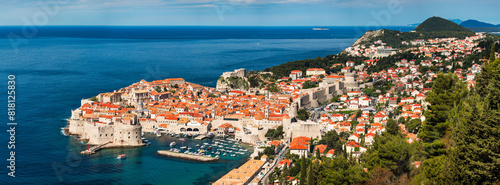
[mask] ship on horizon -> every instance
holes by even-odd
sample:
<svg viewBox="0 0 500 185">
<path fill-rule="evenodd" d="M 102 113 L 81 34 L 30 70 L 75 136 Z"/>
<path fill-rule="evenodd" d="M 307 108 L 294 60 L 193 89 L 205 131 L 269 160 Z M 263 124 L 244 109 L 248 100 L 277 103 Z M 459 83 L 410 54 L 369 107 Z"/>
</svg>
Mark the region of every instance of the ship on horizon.
<svg viewBox="0 0 500 185">
<path fill-rule="evenodd" d="M 318 28 L 312 28 L 312 30 L 325 30 L 325 31 L 330 29 L 326 27 L 320 27 Z"/>
</svg>

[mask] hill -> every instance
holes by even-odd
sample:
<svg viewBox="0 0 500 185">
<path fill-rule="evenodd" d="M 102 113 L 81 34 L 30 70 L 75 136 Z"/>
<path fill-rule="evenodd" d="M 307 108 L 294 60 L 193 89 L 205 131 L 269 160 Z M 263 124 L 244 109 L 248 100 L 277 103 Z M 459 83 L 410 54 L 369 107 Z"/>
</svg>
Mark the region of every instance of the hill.
<svg viewBox="0 0 500 185">
<path fill-rule="evenodd" d="M 460 25 L 474 31 L 479 32 L 500 32 L 500 24 L 496 24 L 498 25 L 483 22 L 475 20 L 469 20 L 462 22 Z"/>
<path fill-rule="evenodd" d="M 431 17 L 426 20 L 416 27 L 414 30 L 415 31 L 424 35 L 429 38 L 433 38 L 438 37 L 438 38 L 449 37 L 453 37 L 464 38 L 468 36 L 472 36 L 476 34 L 474 32 L 455 23 L 451 21 L 438 17 Z"/>
<path fill-rule="evenodd" d="M 495 25 L 493 24 L 483 22 L 475 20 L 469 20 L 462 22 L 460 25 L 464 27 L 500 27 L 500 23 L 499 25 Z"/>
</svg>

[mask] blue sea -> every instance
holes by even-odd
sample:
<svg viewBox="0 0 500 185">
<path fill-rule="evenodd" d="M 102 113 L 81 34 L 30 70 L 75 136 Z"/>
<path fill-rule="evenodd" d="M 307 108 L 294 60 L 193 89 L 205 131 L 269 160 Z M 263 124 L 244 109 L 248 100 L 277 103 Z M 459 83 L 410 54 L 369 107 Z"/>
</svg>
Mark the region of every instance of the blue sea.
<svg viewBox="0 0 500 185">
<path fill-rule="evenodd" d="M 226 173 L 245 162 L 248 156 L 228 157 L 214 163 L 200 163 L 168 158 L 156 155 L 158 149 L 168 149 L 168 142 L 178 140 L 169 136 L 157 137 L 145 135 L 152 142 L 151 146 L 136 148 L 106 149 L 90 156 L 78 154 L 88 146 L 77 142 L 75 138 L 62 135 L 61 128 L 65 126 L 71 110 L 79 107 L 81 98 L 88 98 L 103 92 L 110 92 L 144 79 L 149 81 L 153 80 L 178 77 L 194 83 L 214 87 L 218 78 L 223 72 L 241 68 L 249 70 L 260 70 L 291 61 L 325 56 L 338 53 L 354 43 L 356 39 L 364 33 L 365 29 L 354 27 L 330 27 L 328 31 L 313 31 L 311 27 L 208 27 L 186 26 L 148 27 L 92 26 L 54 26 L 27 28 L 12 26 L 0 28 L 0 89 L 1 105 L 0 158 L 1 164 L 0 184 L 206 184 L 213 182 Z M 15 165 L 15 178 L 8 176 L 9 141 L 7 109 L 7 87 L 8 75 L 15 75 L 16 89 L 16 100 Z M 414 27 L 386 27 L 394 30 L 409 31 Z M 127 154 L 128 160 L 116 160 L 116 156 L 123 153 Z M 201 142 L 188 139 L 184 144 L 193 146 Z"/>
</svg>

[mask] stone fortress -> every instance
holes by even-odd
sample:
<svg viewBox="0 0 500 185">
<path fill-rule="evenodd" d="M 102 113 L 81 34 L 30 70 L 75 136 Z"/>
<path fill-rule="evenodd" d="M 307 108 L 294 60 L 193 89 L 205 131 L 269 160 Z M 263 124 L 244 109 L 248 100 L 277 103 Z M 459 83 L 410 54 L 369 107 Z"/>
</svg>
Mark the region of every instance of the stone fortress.
<svg viewBox="0 0 500 185">
<path fill-rule="evenodd" d="M 111 146 L 141 146 L 145 144 L 141 141 L 142 128 L 138 121 L 137 112 L 142 112 L 142 102 L 139 102 L 138 107 L 133 113 L 124 113 L 120 117 L 104 116 L 100 117 L 96 116 L 86 116 L 80 108 L 73 110 L 71 118 L 68 121 L 68 130 L 69 134 L 76 135 L 78 136 L 80 140 L 86 140 L 89 145 L 101 145 L 107 143 L 111 143 Z M 82 100 L 83 105 L 88 104 Z"/>
</svg>

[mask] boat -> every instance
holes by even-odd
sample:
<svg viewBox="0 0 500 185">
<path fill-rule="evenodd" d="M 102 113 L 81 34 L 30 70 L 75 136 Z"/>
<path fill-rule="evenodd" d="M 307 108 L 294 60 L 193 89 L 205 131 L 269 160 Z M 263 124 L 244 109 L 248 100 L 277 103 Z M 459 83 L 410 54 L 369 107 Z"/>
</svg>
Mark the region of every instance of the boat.
<svg viewBox="0 0 500 185">
<path fill-rule="evenodd" d="M 321 27 L 319 28 L 312 28 L 312 30 L 319 31 L 326 31 L 330 29 L 325 27 Z"/>
<path fill-rule="evenodd" d="M 171 142 L 170 145 L 170 147 L 172 147 L 176 145 L 176 143 L 175 142 Z"/>
<path fill-rule="evenodd" d="M 204 149 L 205 147 L 205 145 L 202 145 L 200 148 Z"/>
<path fill-rule="evenodd" d="M 187 148 L 186 146 L 181 146 L 183 147 L 179 147 L 184 150 L 184 149 L 188 149 Z"/>
<path fill-rule="evenodd" d="M 193 148 L 189 147 L 188 146 L 187 150 L 191 150 Z"/>
<path fill-rule="evenodd" d="M 198 144 L 195 145 L 196 147 L 200 147 L 200 145 Z"/>
<path fill-rule="evenodd" d="M 234 154 L 229 155 L 232 157 L 233 157 L 237 156 Z"/>
<path fill-rule="evenodd" d="M 118 155 L 117 159 L 126 159 L 127 158 L 125 154 L 122 154 Z"/>
<path fill-rule="evenodd" d="M 210 150 L 213 148 L 209 146 L 207 149 Z"/>
<path fill-rule="evenodd" d="M 228 154 L 226 153 L 222 154 L 225 156 Z"/>
<path fill-rule="evenodd" d="M 157 137 L 161 137 L 161 133 L 158 131 L 156 134 Z"/>
<path fill-rule="evenodd" d="M 184 139 L 180 139 L 178 140 L 184 142 L 185 140 Z"/>
</svg>

